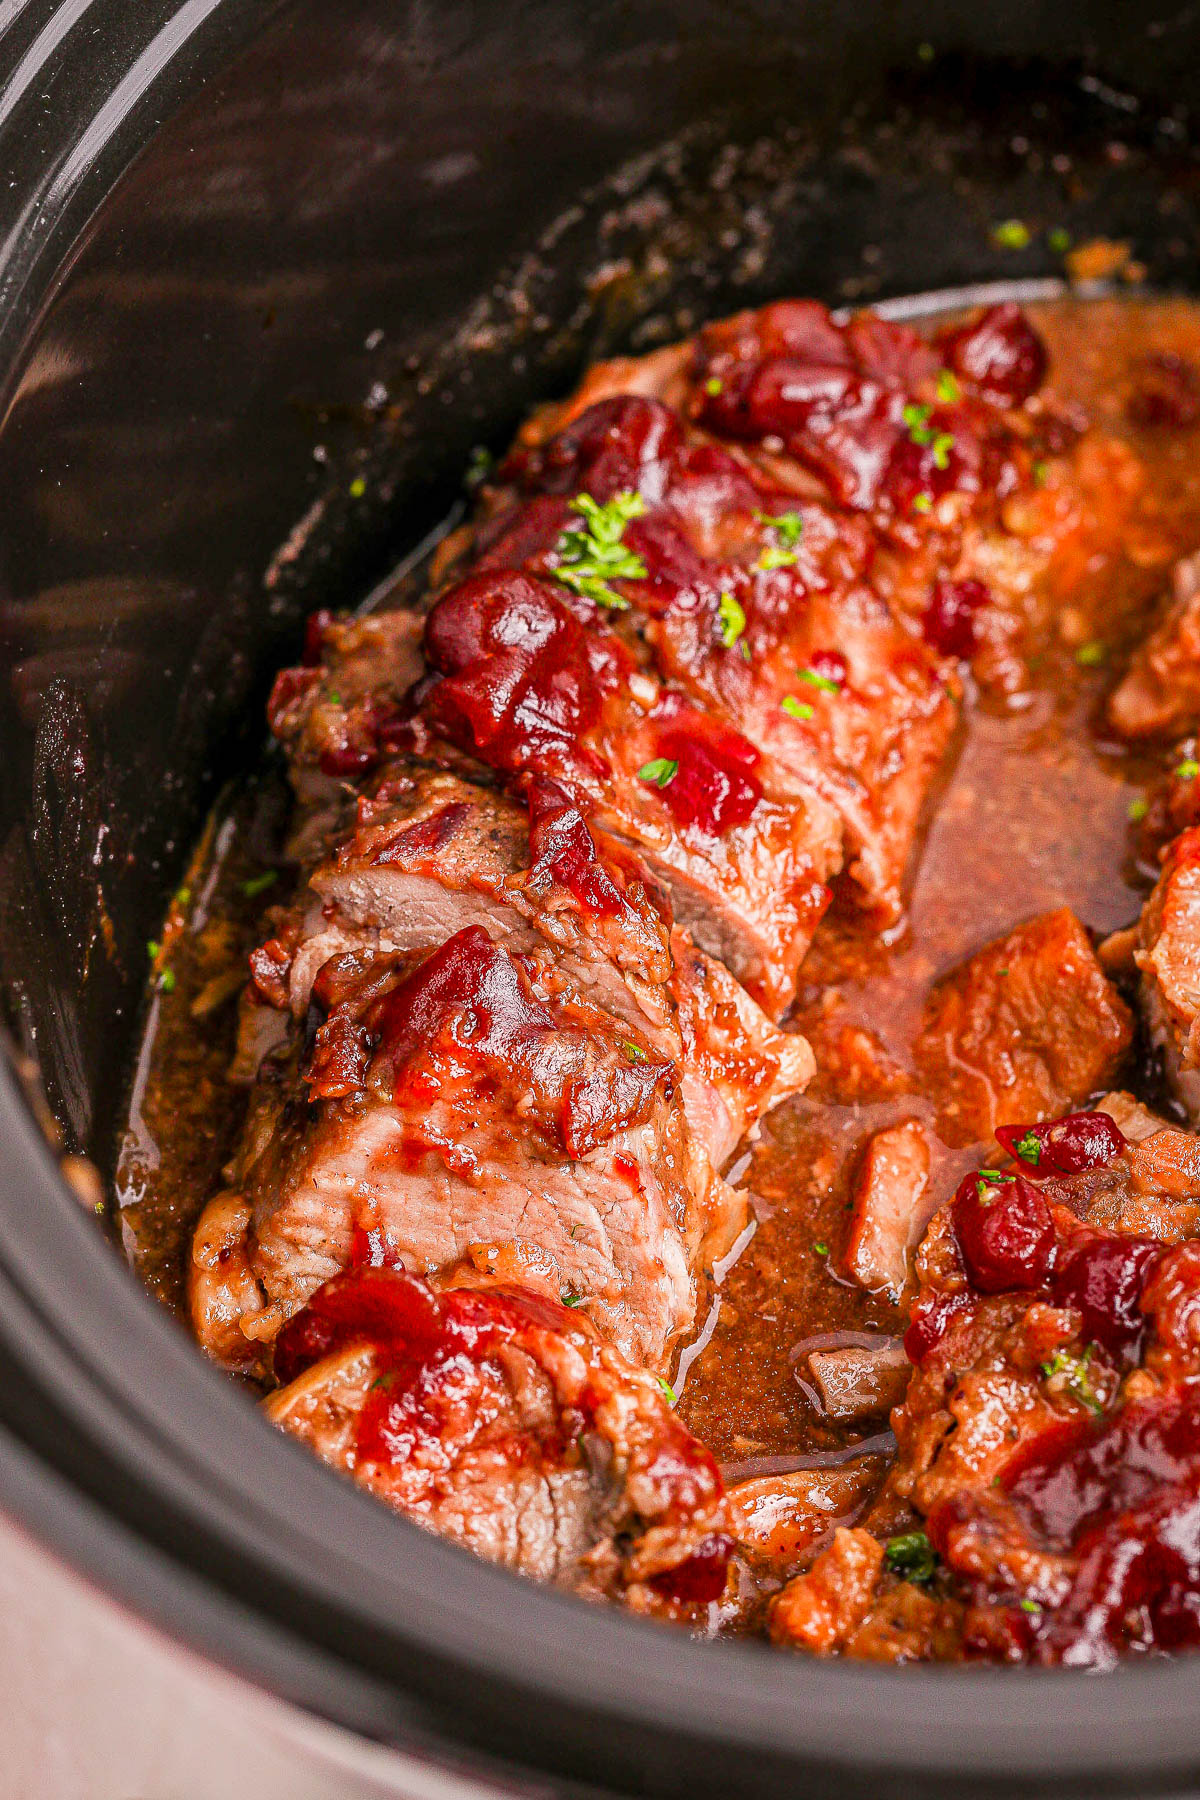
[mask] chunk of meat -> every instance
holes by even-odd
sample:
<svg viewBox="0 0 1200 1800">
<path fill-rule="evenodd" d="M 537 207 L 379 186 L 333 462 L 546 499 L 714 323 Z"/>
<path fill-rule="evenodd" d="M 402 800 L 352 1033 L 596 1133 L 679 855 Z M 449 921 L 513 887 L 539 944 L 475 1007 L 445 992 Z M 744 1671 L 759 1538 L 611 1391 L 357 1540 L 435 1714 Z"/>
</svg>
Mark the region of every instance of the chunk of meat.
<svg viewBox="0 0 1200 1800">
<path fill-rule="evenodd" d="M 728 1491 L 734 1534 L 740 1547 L 773 1566 L 789 1572 L 819 1549 L 835 1528 L 852 1524 L 882 1480 L 884 1466 L 881 1458 L 869 1455 L 850 1462 L 757 1477 L 735 1483 Z"/>
<path fill-rule="evenodd" d="M 1111 694 L 1108 704 L 1109 719 L 1118 732 L 1131 739 L 1182 734 L 1200 726 L 1200 555 L 1182 558 L 1173 569 L 1171 591 L 1161 619 L 1135 653 L 1129 671 Z"/>
<path fill-rule="evenodd" d="M 877 1343 L 848 1345 L 838 1348 L 811 1352 L 807 1359 L 808 1366 L 821 1397 L 825 1413 L 831 1418 L 843 1421 L 887 1414 L 903 1398 L 911 1367 L 899 1341 L 885 1340 Z"/>
<path fill-rule="evenodd" d="M 925 1133 L 919 1122 L 911 1118 L 872 1135 L 854 1190 L 850 1230 L 844 1260 L 847 1272 L 868 1292 L 882 1292 L 897 1301 L 908 1282 L 908 1250 L 927 1213 L 922 1211 L 929 1183 L 930 1153 Z"/>
<path fill-rule="evenodd" d="M 741 733 L 699 710 L 638 666 L 629 648 L 601 621 L 598 603 L 558 585 L 511 572 L 471 576 L 440 598 L 426 621 L 425 649 L 433 674 L 415 696 L 426 726 L 515 781 L 546 776 L 562 785 L 601 831 L 633 846 L 672 895 L 676 913 L 700 946 L 727 963 L 769 1013 L 778 1016 L 792 1000 L 796 971 L 829 898 L 826 879 L 838 865 L 839 835 L 833 809 L 787 783 Z"/>
<path fill-rule="evenodd" d="M 276 1340 L 275 1365 L 284 1386 L 264 1403 L 271 1420 L 400 1513 L 499 1564 L 588 1595 L 621 1599 L 638 1610 L 681 1614 L 720 1595 L 731 1548 L 730 1519 L 716 1465 L 669 1411 L 658 1384 L 588 1332 L 567 1309 L 522 1291 L 452 1289 L 440 1295 L 395 1267 L 366 1267 L 330 1280 Z"/>
<path fill-rule="evenodd" d="M 940 1131 L 949 1143 L 961 1145 L 990 1140 L 998 1126 L 1053 1116 L 1110 1084 L 1131 1041 L 1132 1027 L 1128 1009 L 1101 969 L 1084 928 L 1066 908 L 1036 917 L 981 950 L 937 984 L 929 999 L 914 1051 L 919 1071 L 938 1102 Z"/>
<path fill-rule="evenodd" d="M 871 1608 L 883 1563 L 884 1547 L 866 1530 L 838 1527 L 831 1545 L 820 1553 L 810 1570 L 789 1582 L 771 1604 L 770 1629 L 773 1641 L 824 1656 L 844 1648 L 863 1622 Z"/>
<path fill-rule="evenodd" d="M 1121 1651 L 1176 1648 L 1198 1640 L 1200 1566 L 1190 1522 L 1200 1505 L 1200 1416 L 1195 1399 L 1200 1343 L 1192 1325 L 1200 1302 L 1200 1245 L 1194 1237 L 1200 1193 L 1200 1151 L 1192 1135 L 1164 1128 L 1130 1144 L 1116 1131 L 1098 1135 L 1083 1115 L 1037 1131 L 1078 1149 L 1075 1174 L 1055 1173 L 1030 1128 L 1017 1138 L 1020 1174 L 987 1171 L 965 1179 L 952 1205 L 937 1214 L 918 1256 L 920 1287 L 906 1344 L 916 1368 L 906 1398 L 893 1416 L 899 1451 L 887 1484 L 889 1496 L 917 1509 L 940 1561 L 934 1588 L 960 1601 L 962 1647 L 976 1656 L 1107 1668 Z M 1003 1260 L 1005 1234 L 1012 1239 L 1020 1281 L 1001 1288 L 979 1265 L 980 1242 L 966 1230 L 981 1202 L 989 1219 L 988 1253 Z M 1049 1235 L 1034 1256 L 1025 1248 L 1031 1206 L 1039 1207 Z M 887 1609 L 883 1583 L 875 1604 Z"/>
<path fill-rule="evenodd" d="M 1141 976 L 1140 996 L 1152 1040 L 1163 1056 L 1164 1068 L 1171 1085 L 1191 1120 L 1200 1119 L 1200 838 L 1200 827 L 1184 831 L 1166 850 L 1161 874 L 1139 920 L 1134 959 Z"/>
<path fill-rule="evenodd" d="M 473 925 L 431 954 L 385 957 L 348 953 L 325 964 L 312 990 L 325 1018 L 302 1055 L 264 1065 L 235 1162 L 237 1188 L 254 1206 L 242 1251 L 263 1295 L 252 1319 L 259 1341 L 304 1303 L 319 1284 L 348 1263 L 356 1227 L 377 1229 L 413 1272 L 448 1274 L 460 1265 L 486 1267 L 494 1246 L 524 1246 L 538 1255 L 547 1292 L 572 1296 L 629 1355 L 660 1366 L 672 1340 L 692 1322 L 696 1300 L 693 1270 L 702 1255 L 721 1255 L 744 1223 L 745 1202 L 718 1179 L 704 1150 L 688 1131 L 671 1064 L 569 986 L 550 962 L 513 957 Z M 201 1312 L 193 1318 L 201 1341 L 218 1355 L 231 1323 Z M 300 1098 L 299 1075 L 312 1099 Z"/>
</svg>

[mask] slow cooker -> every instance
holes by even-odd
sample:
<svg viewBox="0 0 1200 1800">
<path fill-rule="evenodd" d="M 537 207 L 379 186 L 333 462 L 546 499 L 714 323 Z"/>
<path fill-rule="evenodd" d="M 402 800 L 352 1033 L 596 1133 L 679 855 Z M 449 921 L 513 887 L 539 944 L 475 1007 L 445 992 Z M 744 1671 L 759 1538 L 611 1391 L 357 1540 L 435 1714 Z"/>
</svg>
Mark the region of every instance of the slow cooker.
<svg viewBox="0 0 1200 1800">
<path fill-rule="evenodd" d="M 950 0 L 614 0 L 341 0 L 13 0 L 0 7 L 0 644 L 0 959 L 9 1051 L 0 1068 L 0 1570 L 4 1795 L 225 1798 L 239 1785 L 288 1796 L 1138 1794 L 1200 1787 L 1200 1665 L 1184 1658 L 1095 1679 L 1037 1673 L 833 1666 L 680 1636 L 531 1587 L 395 1520 L 270 1429 L 138 1286 L 93 1214 L 136 1067 L 147 942 L 220 785 L 259 750 L 264 691 L 313 606 L 359 604 L 453 511 L 471 446 L 500 447 L 531 402 L 564 391 L 589 359 L 671 340 L 704 318 L 786 292 L 883 307 L 950 292 L 1054 293 L 1058 274 L 1043 244 L 990 240 L 981 221 L 1053 212 L 1074 235 L 1124 241 L 1149 286 L 1194 291 L 1200 276 L 1200 15 L 1192 3 L 969 6 Z"/>
</svg>

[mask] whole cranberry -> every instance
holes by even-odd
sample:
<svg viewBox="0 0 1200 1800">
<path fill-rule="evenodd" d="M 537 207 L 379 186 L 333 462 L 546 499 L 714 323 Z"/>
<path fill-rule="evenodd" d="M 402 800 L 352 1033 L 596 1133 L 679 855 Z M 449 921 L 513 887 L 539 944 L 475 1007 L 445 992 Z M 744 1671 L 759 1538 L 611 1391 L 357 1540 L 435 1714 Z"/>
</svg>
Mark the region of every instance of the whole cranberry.
<svg viewBox="0 0 1200 1800">
<path fill-rule="evenodd" d="M 989 1293 L 1011 1290 L 1035 1290 L 1045 1285 L 1054 1263 L 1057 1239 L 1049 1210 L 1040 1192 L 1020 1175 L 1000 1176 L 989 1170 L 968 1175 L 960 1184 L 953 1201 L 952 1218 L 966 1272 L 974 1288 Z"/>
<path fill-rule="evenodd" d="M 985 584 L 974 578 L 951 580 L 942 578 L 935 582 L 930 601 L 922 620 L 922 630 L 926 641 L 943 654 L 968 660 L 978 647 L 977 615 L 990 601 L 990 593 Z"/>
<path fill-rule="evenodd" d="M 1127 1141 L 1113 1119 L 1105 1112 L 1072 1113 L 1061 1119 L 1028 1126 L 1002 1126 L 996 1130 L 996 1139 L 1009 1153 L 1028 1165 L 1026 1173 L 1040 1177 L 1050 1175 L 1072 1175 L 1109 1164 L 1127 1145 Z"/>
<path fill-rule="evenodd" d="M 1048 362 L 1045 346 L 1019 307 L 1010 301 L 989 307 L 976 321 L 940 336 L 938 342 L 950 368 L 977 388 L 984 397 L 1002 407 L 1016 407 L 1038 390 L 1044 378 Z"/>
<path fill-rule="evenodd" d="M 1162 1255 L 1162 1247 L 1153 1241 L 1088 1233 L 1072 1241 L 1060 1257 L 1053 1275 L 1052 1290 L 1056 1304 L 1076 1309 L 1082 1316 L 1082 1338 L 1098 1343 L 1116 1357 L 1134 1358 L 1147 1322 L 1139 1303 L 1150 1274 Z"/>
</svg>

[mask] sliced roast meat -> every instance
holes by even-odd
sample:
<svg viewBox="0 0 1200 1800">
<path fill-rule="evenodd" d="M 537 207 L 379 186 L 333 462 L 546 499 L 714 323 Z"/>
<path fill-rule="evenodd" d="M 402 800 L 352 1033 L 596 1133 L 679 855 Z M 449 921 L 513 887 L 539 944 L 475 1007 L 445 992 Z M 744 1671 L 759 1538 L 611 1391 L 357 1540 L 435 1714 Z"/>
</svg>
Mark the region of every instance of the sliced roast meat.
<svg viewBox="0 0 1200 1800">
<path fill-rule="evenodd" d="M 531 1292 L 455 1289 L 439 1294 L 396 1267 L 367 1267 L 331 1279 L 283 1329 L 275 1345 L 275 1368 L 285 1385 L 266 1402 L 267 1417 L 397 1511 L 498 1564 L 593 1597 L 620 1599 L 640 1611 L 682 1616 L 720 1595 L 732 1544 L 728 1510 L 716 1464 L 673 1416 L 658 1383 L 594 1337 L 570 1311 Z"/>
<path fill-rule="evenodd" d="M 670 1344 L 693 1321 L 697 1261 L 722 1254 L 743 1224 L 745 1205 L 716 1175 L 709 1157 L 688 1128 L 672 1065 L 637 1034 L 573 989 L 550 959 L 512 955 L 473 925 L 430 954 L 345 953 L 326 962 L 312 990 L 322 1022 L 306 1046 L 263 1066 L 234 1167 L 234 1185 L 253 1210 L 238 1252 L 261 1287 L 261 1303 L 246 1323 L 260 1342 L 349 1259 L 356 1229 L 377 1230 L 413 1272 L 446 1274 L 461 1266 L 492 1270 L 516 1257 L 546 1291 L 584 1307 L 617 1345 L 639 1360 L 661 1366 Z M 216 1355 L 231 1336 L 225 1299 L 215 1321 L 198 1308 L 196 1331 Z M 193 1296 L 208 1297 L 211 1286 L 195 1283 Z"/>
<path fill-rule="evenodd" d="M 838 867 L 840 834 L 835 813 L 820 797 L 800 792 L 740 733 L 660 684 L 605 622 L 595 599 L 520 573 L 471 575 L 439 599 L 426 621 L 425 650 L 433 672 L 414 697 L 427 727 L 515 781 L 547 776 L 564 787 L 601 833 L 633 846 L 671 894 L 676 914 L 701 947 L 725 962 L 769 1013 L 778 1016 L 792 1000 L 797 969 L 829 897 L 826 880 Z"/>
<path fill-rule="evenodd" d="M 1128 1009 L 1100 966 L 1086 932 L 1072 912 L 1064 908 L 1034 918 L 987 946 L 941 980 L 931 993 L 915 1048 L 918 1070 L 938 1104 L 939 1128 L 947 1142 L 958 1145 L 989 1141 L 999 1126 L 1051 1116 L 1109 1086 L 1130 1043 L 1133 1030 Z"/>
<path fill-rule="evenodd" d="M 311 904 L 301 906 L 281 963 L 270 963 L 261 996 L 304 1020 L 317 972 L 330 957 L 353 950 L 387 953 L 428 948 L 472 923 L 514 954 L 550 953 L 573 987 L 638 1032 L 677 1068 L 689 1123 L 715 1165 L 720 1167 L 755 1120 L 778 1100 L 806 1085 L 814 1064 L 805 1039 L 776 1029 L 735 980 L 669 921 L 669 908 L 635 858 L 609 843 L 601 859 L 584 819 L 556 783 L 541 778 L 530 787 L 530 812 L 497 791 L 430 767 L 394 764 L 359 804 L 356 823 L 310 877 Z M 256 1067 L 254 1045 L 273 1042 L 260 1026 L 261 1007 L 247 1008 L 244 1065 Z"/>
<path fill-rule="evenodd" d="M 641 508 L 622 533 L 643 574 L 617 582 L 624 611 L 613 614 L 614 628 L 651 655 L 655 671 L 751 740 L 763 755 L 835 808 L 845 831 L 849 873 L 865 900 L 886 923 L 899 915 L 904 877 L 926 795 L 954 730 L 956 678 L 950 668 L 900 624 L 864 579 L 873 550 L 862 522 L 781 490 L 714 445 L 693 441 L 662 402 L 631 396 L 594 405 L 548 441 L 509 460 L 513 488 L 479 533 L 481 565 L 559 578 L 559 549 L 574 520 L 564 486 L 611 505 L 634 495 Z"/>
<path fill-rule="evenodd" d="M 1175 564 L 1170 592 L 1159 621 L 1134 656 L 1129 670 L 1110 697 L 1107 709 L 1111 723 L 1125 737 L 1135 739 L 1160 736 L 1178 736 L 1200 727 L 1200 556 L 1189 556 Z"/>
<path fill-rule="evenodd" d="M 1161 874 L 1139 920 L 1133 956 L 1141 978 L 1140 997 L 1152 1039 L 1162 1054 L 1167 1077 L 1192 1121 L 1200 1119 L 1200 969 L 1200 827 L 1184 831 L 1166 850 Z"/>
</svg>

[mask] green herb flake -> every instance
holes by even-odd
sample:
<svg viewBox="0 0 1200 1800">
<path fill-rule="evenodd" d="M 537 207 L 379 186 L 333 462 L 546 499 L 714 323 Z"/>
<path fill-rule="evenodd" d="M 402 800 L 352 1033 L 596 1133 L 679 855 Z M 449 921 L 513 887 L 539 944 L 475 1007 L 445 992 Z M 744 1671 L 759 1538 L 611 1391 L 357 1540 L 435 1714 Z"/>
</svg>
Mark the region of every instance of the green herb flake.
<svg viewBox="0 0 1200 1800">
<path fill-rule="evenodd" d="M 902 408 L 902 417 L 912 442 L 917 445 L 928 445 L 933 441 L 934 431 L 928 422 L 933 409 L 929 404 L 910 402 Z"/>
<path fill-rule="evenodd" d="M 170 994 L 174 992 L 176 984 L 176 977 L 173 970 L 167 968 L 162 973 L 159 979 L 159 989 L 165 994 Z"/>
<path fill-rule="evenodd" d="M 796 552 L 775 546 L 767 546 L 762 551 L 753 566 L 756 572 L 770 572 L 776 569 L 794 565 L 798 560 Z"/>
<path fill-rule="evenodd" d="M 993 244 L 1000 248 L 1019 251 L 1027 247 L 1031 241 L 1031 233 L 1027 224 L 1020 219 L 1012 218 L 997 223 L 992 227 L 990 235 Z"/>
<path fill-rule="evenodd" d="M 724 384 L 720 377 L 712 375 L 704 383 L 704 392 L 713 397 L 719 396 L 723 392 Z"/>
<path fill-rule="evenodd" d="M 179 887 L 174 897 L 174 905 L 182 911 L 190 906 L 192 898 L 191 888 L 186 885 Z"/>
<path fill-rule="evenodd" d="M 1071 233 L 1064 227 L 1056 225 L 1048 231 L 1046 237 L 1047 245 L 1053 253 L 1061 255 L 1071 248 L 1072 240 Z"/>
<path fill-rule="evenodd" d="M 1192 781 L 1200 772 L 1200 762 L 1190 758 L 1182 761 L 1178 764 L 1174 772 L 1179 779 L 1186 781 Z"/>
<path fill-rule="evenodd" d="M 157 958 L 161 951 L 161 944 L 156 940 L 149 940 L 146 947 L 149 958 L 153 960 Z"/>
<path fill-rule="evenodd" d="M 955 404 L 961 399 L 961 391 L 957 378 L 949 368 L 943 368 L 937 373 L 936 390 L 938 400 L 946 404 Z"/>
<path fill-rule="evenodd" d="M 818 1257 L 824 1258 L 828 1256 L 829 1252 L 829 1246 L 823 1241 L 814 1242 L 813 1248 L 814 1252 Z"/>
<path fill-rule="evenodd" d="M 914 496 L 912 503 L 912 511 L 921 514 L 926 514 L 930 512 L 933 504 L 932 495 L 927 492 L 921 492 Z"/>
<path fill-rule="evenodd" d="M 1019 1605 L 1021 1610 L 1031 1615 L 1040 1615 L 1043 1609 L 1040 1603 L 1028 1598 L 1020 1600 Z"/>
<path fill-rule="evenodd" d="M 337 706 L 342 705 L 342 698 L 339 691 L 335 690 L 330 690 L 327 697 L 328 703 Z"/>
<path fill-rule="evenodd" d="M 1022 1160 L 1033 1166 L 1037 1166 L 1040 1162 L 1041 1150 L 1041 1142 L 1031 1129 L 1016 1144 L 1015 1148 L 1017 1156 Z"/>
<path fill-rule="evenodd" d="M 954 446 L 954 438 L 952 434 L 947 432 L 939 432 L 934 436 L 932 444 L 932 454 L 935 467 L 940 471 L 948 470 L 950 453 Z"/>
<path fill-rule="evenodd" d="M 274 870 L 268 870 L 241 883 L 241 893 L 248 898 L 254 898 L 266 891 L 278 881 L 278 872 Z"/>
<path fill-rule="evenodd" d="M 678 772 L 679 765 L 677 760 L 659 757 L 651 760 L 642 765 L 638 771 L 638 779 L 654 784 L 660 789 L 665 789 L 674 779 Z"/>
<path fill-rule="evenodd" d="M 613 580 L 640 580 L 647 576 L 644 560 L 621 542 L 627 523 L 645 513 L 645 501 L 639 493 L 625 489 L 603 505 L 586 493 L 577 494 L 571 505 L 584 523 L 562 532 L 555 547 L 557 562 L 552 571 L 553 578 L 600 606 L 615 610 L 627 610 L 630 603 L 610 586 Z"/>
<path fill-rule="evenodd" d="M 795 549 L 802 537 L 804 528 L 802 515 L 797 511 L 789 511 L 776 515 L 769 515 L 762 512 L 755 512 L 754 517 L 757 522 L 773 529 L 776 533 L 783 548 L 789 550 Z"/>
<path fill-rule="evenodd" d="M 637 1063 L 648 1061 L 647 1053 L 642 1047 L 631 1041 L 626 1041 L 623 1046 L 629 1061 Z"/>
<path fill-rule="evenodd" d="M 1101 666 L 1106 660 L 1108 652 L 1107 645 L 1100 641 L 1094 640 L 1080 645 L 1075 653 L 1075 661 L 1082 668 L 1093 668 Z"/>
<path fill-rule="evenodd" d="M 670 1406 L 674 1407 L 677 1403 L 677 1393 L 669 1382 L 663 1376 L 656 1377 L 657 1385 Z"/>
<path fill-rule="evenodd" d="M 721 592 L 719 599 L 718 622 L 718 631 L 724 647 L 731 648 L 737 643 L 744 633 L 746 624 L 745 612 L 735 596 L 729 592 Z"/>
<path fill-rule="evenodd" d="M 1035 486 L 1041 487 L 1045 485 L 1048 473 L 1048 464 L 1043 460 L 1038 460 L 1033 463 L 1031 472 Z"/>
<path fill-rule="evenodd" d="M 841 685 L 836 679 L 821 674 L 813 668 L 807 666 L 797 670 L 798 678 L 828 693 L 837 694 L 841 692 Z"/>
<path fill-rule="evenodd" d="M 934 61 L 936 53 L 933 45 L 928 42 L 922 42 L 917 47 L 916 55 L 919 61 L 927 64 Z"/>
<path fill-rule="evenodd" d="M 353 479 L 349 486 L 349 494 L 351 498 L 358 499 L 364 496 L 366 491 L 366 481 L 361 475 Z"/>
<path fill-rule="evenodd" d="M 800 700 L 796 696 L 788 695 L 781 700 L 781 709 L 792 718 L 802 721 L 810 721 L 814 716 L 814 708 L 809 704 Z"/>
<path fill-rule="evenodd" d="M 937 1570 L 937 1558 L 928 1536 L 922 1531 L 912 1531 L 889 1538 L 885 1548 L 884 1562 L 889 1571 L 912 1583 L 923 1584 L 932 1580 Z"/>
<path fill-rule="evenodd" d="M 469 491 L 479 486 L 491 472 L 494 466 L 494 458 L 487 446 L 477 445 L 470 451 L 465 477 L 465 484 Z"/>
<path fill-rule="evenodd" d="M 1089 1344 L 1080 1358 L 1062 1350 L 1056 1351 L 1052 1359 L 1040 1364 L 1040 1372 L 1047 1380 L 1061 1378 L 1061 1383 L 1071 1395 L 1096 1416 L 1102 1415 L 1104 1408 L 1092 1385 L 1089 1364 L 1095 1346 Z"/>
<path fill-rule="evenodd" d="M 582 1304 L 584 1297 L 569 1290 L 564 1290 L 561 1295 L 561 1302 L 565 1307 L 572 1308 L 576 1308 Z"/>
<path fill-rule="evenodd" d="M 1147 815 L 1149 808 L 1149 802 L 1143 795 L 1131 800 L 1127 810 L 1129 820 L 1134 823 L 1140 823 Z"/>
</svg>

